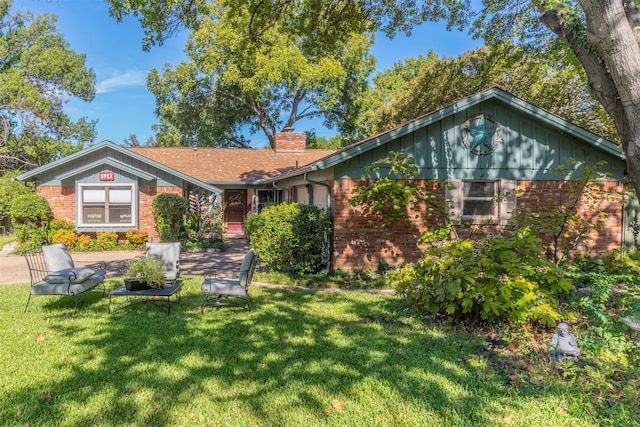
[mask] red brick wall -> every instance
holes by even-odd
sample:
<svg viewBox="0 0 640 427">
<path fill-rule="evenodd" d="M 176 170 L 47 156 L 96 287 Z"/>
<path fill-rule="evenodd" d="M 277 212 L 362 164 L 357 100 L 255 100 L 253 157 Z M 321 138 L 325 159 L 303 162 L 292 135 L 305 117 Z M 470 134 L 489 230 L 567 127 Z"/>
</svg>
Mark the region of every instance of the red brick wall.
<svg viewBox="0 0 640 427">
<path fill-rule="evenodd" d="M 412 228 L 405 224 L 394 224 L 384 227 L 380 218 L 364 215 L 361 207 L 347 207 L 346 203 L 353 195 L 353 190 L 362 183 L 358 180 L 343 179 L 333 182 L 333 197 L 332 214 L 333 226 L 332 267 L 350 270 L 376 270 L 381 261 L 393 266 L 405 262 L 416 261 L 422 253 L 417 243 L 420 233 L 428 227 L 442 223 L 442 218 L 433 215 L 428 224 L 424 224 L 422 219 L 412 219 L 417 228 Z M 591 231 L 591 237 L 588 241 L 589 249 L 599 253 L 622 246 L 623 235 L 622 224 L 623 206 L 618 202 L 611 203 L 601 198 L 596 209 L 582 203 L 577 207 L 580 213 L 590 215 L 595 222 L 594 212 L 606 212 L 609 218 L 601 229 Z M 551 196 L 563 193 L 561 187 L 567 183 L 555 181 L 520 181 L 517 186 L 522 192 L 518 197 L 518 208 L 543 208 L 551 206 L 548 201 Z M 622 190 L 622 185 L 616 182 L 603 183 L 606 192 L 612 193 Z M 444 188 L 425 181 L 423 185 L 432 185 L 434 192 L 444 198 Z"/>
<path fill-rule="evenodd" d="M 393 266 L 406 262 L 415 261 L 421 256 L 422 252 L 418 245 L 418 240 L 422 231 L 426 229 L 429 224 L 424 224 L 422 218 L 412 218 L 415 229 L 404 223 L 397 223 L 389 225 L 383 225 L 381 218 L 371 215 L 364 215 L 362 207 L 347 207 L 346 203 L 353 195 L 353 190 L 363 183 L 358 180 L 343 179 L 333 182 L 333 193 L 334 197 L 332 207 L 333 233 L 332 264 L 335 269 L 340 268 L 348 270 L 377 270 L 379 263 L 385 263 Z M 423 185 L 431 185 L 434 192 L 444 199 L 444 187 L 425 181 Z M 431 224 L 443 221 L 435 215 L 431 220 Z"/>
<path fill-rule="evenodd" d="M 47 199 L 51 207 L 54 218 L 67 220 L 65 221 L 75 224 L 76 206 L 76 195 L 74 186 L 38 186 L 37 193 Z M 139 203 L 138 207 L 139 229 L 148 232 L 150 241 L 159 241 L 159 236 L 156 229 L 153 217 L 152 200 L 155 195 L 163 193 L 172 193 L 183 197 L 183 190 L 179 187 L 161 187 L 150 186 L 139 188 Z"/>
<path fill-rule="evenodd" d="M 74 186 L 38 186 L 36 190 L 37 194 L 47 199 L 51 208 L 54 218 L 62 219 L 70 223 L 75 224 L 76 206 L 76 195 Z"/>
<path fill-rule="evenodd" d="M 590 222 L 595 224 L 600 214 L 604 213 L 607 217 L 601 228 L 590 230 L 590 237 L 586 240 L 585 245 L 581 245 L 578 249 L 582 252 L 589 250 L 598 253 L 602 253 L 623 246 L 623 205 L 617 201 L 610 201 L 603 197 L 598 197 L 593 206 L 589 205 L 589 199 L 583 196 L 577 207 L 577 211 L 584 218 L 589 218 Z M 519 194 L 517 200 L 517 205 L 519 209 L 527 208 L 536 209 L 554 208 L 559 205 L 554 201 L 561 199 L 566 201 L 570 192 L 568 185 L 577 185 L 577 182 L 553 181 L 518 181 Z M 623 192 L 623 185 L 618 182 L 603 182 L 601 190 L 606 194 L 612 195 Z M 561 241 L 560 247 L 564 246 L 565 242 Z"/>
</svg>

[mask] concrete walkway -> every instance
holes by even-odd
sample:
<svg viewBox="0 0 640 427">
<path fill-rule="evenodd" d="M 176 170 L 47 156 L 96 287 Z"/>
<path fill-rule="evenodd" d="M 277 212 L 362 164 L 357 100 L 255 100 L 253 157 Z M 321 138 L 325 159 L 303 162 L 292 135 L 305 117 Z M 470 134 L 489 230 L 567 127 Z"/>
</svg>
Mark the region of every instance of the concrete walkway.
<svg viewBox="0 0 640 427">
<path fill-rule="evenodd" d="M 180 259 L 180 269 L 182 274 L 189 275 L 212 275 L 232 277 L 237 276 L 241 262 L 248 249 L 248 242 L 243 234 L 230 234 L 226 236 L 227 246 L 224 251 L 198 252 L 182 252 Z M 89 261 L 103 261 L 107 263 L 108 277 L 121 276 L 120 272 L 124 270 L 128 261 L 143 255 L 144 251 L 107 251 L 89 253 L 73 252 L 72 257 L 76 262 Z M 8 250 L 0 251 L 0 284 L 31 283 L 25 258 L 12 253 Z"/>
</svg>

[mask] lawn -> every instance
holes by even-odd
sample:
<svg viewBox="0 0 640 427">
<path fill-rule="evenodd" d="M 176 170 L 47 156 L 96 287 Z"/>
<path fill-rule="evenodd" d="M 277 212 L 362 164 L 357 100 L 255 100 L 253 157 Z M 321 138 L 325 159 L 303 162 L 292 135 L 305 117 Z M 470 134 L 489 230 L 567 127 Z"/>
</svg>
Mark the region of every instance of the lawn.
<svg viewBox="0 0 640 427">
<path fill-rule="evenodd" d="M 540 346 L 492 348 L 485 340 L 488 329 L 473 331 L 462 326 L 438 323 L 406 313 L 399 297 L 358 292 L 310 292 L 277 288 L 252 287 L 254 310 L 250 312 L 233 308 L 211 309 L 200 313 L 199 276 L 186 276 L 180 304 L 168 315 L 150 305 L 140 305 L 109 315 L 108 298 L 95 293 L 83 300 L 74 312 L 72 298 L 33 297 L 28 314 L 23 314 L 29 284 L 3 285 L 0 297 L 0 425 L 116 426 L 220 426 L 354 426 L 527 426 L 542 425 L 565 426 L 634 425 L 639 420 L 637 403 L 612 409 L 608 401 L 581 392 L 577 379 L 559 375 L 545 363 L 529 363 L 544 360 L 548 335 L 539 336 Z"/>
</svg>

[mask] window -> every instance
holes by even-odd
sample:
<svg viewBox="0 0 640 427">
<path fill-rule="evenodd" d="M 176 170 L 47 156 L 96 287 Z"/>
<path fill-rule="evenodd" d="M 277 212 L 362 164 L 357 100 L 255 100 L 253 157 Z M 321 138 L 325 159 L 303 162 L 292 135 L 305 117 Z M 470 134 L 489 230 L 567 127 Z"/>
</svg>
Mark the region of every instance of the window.
<svg viewBox="0 0 640 427">
<path fill-rule="evenodd" d="M 98 225 L 129 226 L 133 226 L 133 186 L 80 186 L 80 211 L 79 216 L 81 225 L 85 226 Z"/>
<path fill-rule="evenodd" d="M 280 203 L 282 200 L 282 190 L 257 190 L 257 211 L 258 213 L 267 206 Z"/>
<path fill-rule="evenodd" d="M 463 220 L 482 219 L 482 220 L 495 218 L 496 214 L 496 193 L 497 187 L 496 182 L 490 181 L 465 181 L 463 184 L 463 203 L 462 216 Z"/>
</svg>

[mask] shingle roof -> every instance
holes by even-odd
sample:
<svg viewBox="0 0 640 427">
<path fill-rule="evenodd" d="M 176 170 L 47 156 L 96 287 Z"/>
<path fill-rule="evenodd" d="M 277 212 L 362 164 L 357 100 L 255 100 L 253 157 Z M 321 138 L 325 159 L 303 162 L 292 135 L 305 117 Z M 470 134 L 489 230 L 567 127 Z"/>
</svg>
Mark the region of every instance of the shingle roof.
<svg viewBox="0 0 640 427">
<path fill-rule="evenodd" d="M 178 147 L 129 147 L 128 150 L 165 165 L 192 177 L 208 183 L 250 183 L 269 178 L 285 173 L 292 172 L 299 168 L 323 158 L 336 152 L 336 150 L 316 149 L 307 149 L 303 152 L 297 153 L 277 153 L 271 149 L 231 149 L 202 147 L 198 148 Z"/>
</svg>

